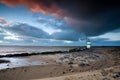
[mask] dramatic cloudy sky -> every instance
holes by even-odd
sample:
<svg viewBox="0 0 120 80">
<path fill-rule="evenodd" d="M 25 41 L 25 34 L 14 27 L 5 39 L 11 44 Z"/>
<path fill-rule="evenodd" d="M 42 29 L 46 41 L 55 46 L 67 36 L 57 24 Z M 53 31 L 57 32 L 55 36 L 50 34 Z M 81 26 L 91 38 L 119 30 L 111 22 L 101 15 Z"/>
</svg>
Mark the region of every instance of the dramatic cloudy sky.
<svg viewBox="0 0 120 80">
<path fill-rule="evenodd" d="M 78 46 L 85 45 L 86 39 L 90 39 L 92 43 L 92 45 L 97 46 L 120 46 L 120 4 L 119 0 L 0 0 L 0 45 L 26 45 L 53 46 Z"/>
</svg>

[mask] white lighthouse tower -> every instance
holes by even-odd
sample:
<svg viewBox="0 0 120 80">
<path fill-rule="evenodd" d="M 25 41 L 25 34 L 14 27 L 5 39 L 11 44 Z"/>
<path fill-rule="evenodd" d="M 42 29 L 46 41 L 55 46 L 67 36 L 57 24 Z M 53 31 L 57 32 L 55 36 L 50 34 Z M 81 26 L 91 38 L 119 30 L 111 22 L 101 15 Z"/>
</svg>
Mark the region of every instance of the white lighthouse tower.
<svg viewBox="0 0 120 80">
<path fill-rule="evenodd" d="M 91 48 L 91 42 L 88 38 L 88 40 L 86 40 L 86 46 L 88 49 Z"/>
</svg>

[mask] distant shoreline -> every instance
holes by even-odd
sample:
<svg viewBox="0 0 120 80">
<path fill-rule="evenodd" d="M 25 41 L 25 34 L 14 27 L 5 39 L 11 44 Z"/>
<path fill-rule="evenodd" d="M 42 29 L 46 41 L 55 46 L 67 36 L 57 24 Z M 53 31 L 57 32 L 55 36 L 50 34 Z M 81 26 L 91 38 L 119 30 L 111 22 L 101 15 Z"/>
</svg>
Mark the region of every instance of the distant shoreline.
<svg viewBox="0 0 120 80">
<path fill-rule="evenodd" d="M 53 54 L 62 53 L 66 53 L 77 52 L 87 50 L 86 46 L 85 48 L 85 46 L 81 47 L 76 46 L 76 48 L 72 48 L 67 50 L 62 50 L 54 51 L 50 51 L 36 52 L 31 52 L 29 53 L 25 52 L 21 53 L 17 54 L 19 53 L 13 54 L 0 55 L 0 58 L 7 57 L 20 57 L 27 56 L 38 55 L 42 55 Z M 92 46 L 92 48 L 91 49 L 87 49 L 89 50 L 91 50 L 95 48 L 119 48 L 120 46 Z M 44 47 L 56 47 L 54 46 L 43 46 Z M 20 47 L 27 47 L 27 46 L 17 46 Z M 32 48 L 34 46 L 28 46 Z M 39 47 L 43 47 L 42 46 L 38 46 L 38 47 Z M 57 47 L 61 47 L 63 46 L 59 46 Z M 73 47 L 75 46 L 71 46 L 69 47 Z M 35 46 L 34 47 L 36 47 L 37 47 L 37 46 Z M 9 45 L 8 47 L 10 47 Z M 66 47 L 65 45 L 64 47 Z M 6 47 L 6 46 L 5 45 L 5 47 Z M 13 47 L 14 47 L 14 46 L 13 45 Z"/>
</svg>

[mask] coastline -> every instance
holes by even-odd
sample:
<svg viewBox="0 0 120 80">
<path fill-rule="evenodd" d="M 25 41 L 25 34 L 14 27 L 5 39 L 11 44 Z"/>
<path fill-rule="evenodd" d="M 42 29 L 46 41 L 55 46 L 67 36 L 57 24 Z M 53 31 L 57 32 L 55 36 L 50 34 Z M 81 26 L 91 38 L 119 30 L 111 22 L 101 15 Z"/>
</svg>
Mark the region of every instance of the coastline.
<svg viewBox="0 0 120 80">
<path fill-rule="evenodd" d="M 120 76 L 120 75 L 117 74 L 120 72 L 120 53 L 119 55 L 120 49 L 118 48 L 104 48 L 100 47 L 102 48 L 94 48 L 87 50 L 85 50 L 77 52 L 66 53 L 60 54 L 62 53 L 50 54 L 42 55 L 24 56 L 25 57 L 29 57 L 25 60 L 30 62 L 35 61 L 41 61 L 47 63 L 46 65 L 40 65 L 32 66 L 32 65 L 24 67 L 9 68 L 1 70 L 0 71 L 0 80 L 37 80 L 91 80 L 100 80 L 106 78 L 110 79 L 111 80 L 116 80 L 120 78 L 114 78 L 115 74 L 116 75 Z"/>
</svg>

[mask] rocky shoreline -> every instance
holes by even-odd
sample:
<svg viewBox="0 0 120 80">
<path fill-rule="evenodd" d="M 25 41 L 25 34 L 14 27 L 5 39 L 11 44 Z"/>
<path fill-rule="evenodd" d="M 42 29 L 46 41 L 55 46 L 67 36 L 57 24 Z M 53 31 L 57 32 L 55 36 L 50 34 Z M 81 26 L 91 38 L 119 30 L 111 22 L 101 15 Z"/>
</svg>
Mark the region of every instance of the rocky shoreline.
<svg viewBox="0 0 120 80">
<path fill-rule="evenodd" d="M 27 66 L 10 68 L 0 70 L 0 80 L 32 80 L 30 79 L 37 80 L 119 80 L 120 78 L 120 48 L 118 47 L 106 47 L 108 48 L 103 47 L 99 47 L 95 48 L 96 47 L 92 48 L 83 50 L 85 49 L 83 49 L 79 51 L 75 48 L 76 49 L 69 50 L 69 52 L 57 53 L 47 52 L 42 55 L 37 55 L 22 57 L 16 57 L 19 58 L 28 58 L 25 60 L 30 62 L 35 61 L 41 61 L 47 63 L 46 65 L 39 65 L 35 66 L 31 65 Z M 9 66 L 13 65 L 14 64 L 9 64 Z M 47 55 L 43 55 L 45 54 Z"/>
</svg>

